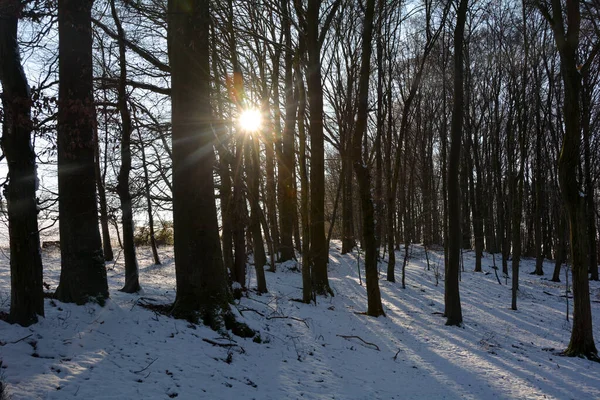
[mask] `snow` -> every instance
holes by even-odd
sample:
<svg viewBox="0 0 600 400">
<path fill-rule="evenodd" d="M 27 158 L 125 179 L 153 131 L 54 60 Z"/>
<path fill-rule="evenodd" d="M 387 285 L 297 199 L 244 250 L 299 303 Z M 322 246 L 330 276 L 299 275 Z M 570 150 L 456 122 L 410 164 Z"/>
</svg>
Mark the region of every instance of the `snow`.
<svg viewBox="0 0 600 400">
<path fill-rule="evenodd" d="M 474 273 L 474 253 L 464 253 L 465 270 L 461 275 L 461 297 L 465 322 L 464 327 L 446 327 L 443 312 L 443 275 L 436 287 L 434 268 L 427 270 L 423 248 L 415 244 L 407 271 L 407 289 L 385 280 L 386 263 L 381 264 L 380 282 L 386 317 L 372 318 L 362 314 L 366 309 L 366 290 L 359 283 L 356 254 L 339 255 L 340 244 L 333 241 L 330 253 L 329 275 L 335 298 L 318 297 L 316 306 L 294 301 L 301 298 L 301 275 L 292 263 L 280 264 L 276 273 L 267 273 L 269 293 L 261 296 L 251 292 L 232 308 L 240 319 L 259 332 L 262 343 L 233 336 L 226 337 L 208 328 L 169 318 L 142 307 L 143 304 L 166 304 L 174 300 L 175 282 L 172 248 L 161 248 L 163 265 L 153 265 L 149 248 L 138 249 L 142 294 L 119 293 L 125 277 L 122 262 L 107 263 L 111 298 L 103 308 L 97 305 L 76 306 L 46 299 L 46 317 L 29 329 L 0 322 L 0 372 L 13 399 L 195 399 L 471 399 L 600 398 L 600 364 L 583 359 L 562 357 L 557 353 L 568 345 L 571 326 L 565 319 L 564 284 L 547 281 L 553 267 L 551 262 L 544 263 L 546 278 L 527 274 L 535 268 L 533 260 L 523 259 L 517 312 L 510 310 L 510 287 L 496 282 L 490 255 L 483 260 L 484 273 Z M 55 290 L 61 269 L 58 249 L 44 250 L 44 281 Z M 8 312 L 10 280 L 8 258 L 0 256 L 0 311 Z M 600 339 L 600 303 L 592 303 L 596 341 Z M 591 281 L 591 300 L 600 301 L 600 285 Z M 430 263 L 442 265 L 443 254 L 430 250 Z M 396 254 L 401 266 L 403 252 Z"/>
</svg>

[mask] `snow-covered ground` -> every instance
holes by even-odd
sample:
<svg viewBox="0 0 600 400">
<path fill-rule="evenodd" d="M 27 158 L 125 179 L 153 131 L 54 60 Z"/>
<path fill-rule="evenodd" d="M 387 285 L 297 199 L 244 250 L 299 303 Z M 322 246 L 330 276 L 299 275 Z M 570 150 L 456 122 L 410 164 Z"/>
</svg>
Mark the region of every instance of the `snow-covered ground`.
<svg viewBox="0 0 600 400">
<path fill-rule="evenodd" d="M 104 308 L 95 305 L 77 306 L 46 299 L 46 317 L 34 326 L 23 328 L 0 321 L 0 371 L 13 399 L 249 399 L 513 399 L 517 398 L 600 399 L 600 364 L 583 359 L 561 357 L 558 352 L 567 346 L 571 329 L 566 317 L 565 285 L 548 281 L 554 265 L 545 263 L 545 278 L 527 274 L 535 268 L 531 259 L 522 263 L 518 311 L 510 310 L 510 286 L 497 284 L 490 256 L 484 259 L 484 273 L 473 273 L 473 252 L 464 254 L 465 270 L 462 274 L 461 297 L 465 322 L 463 327 L 446 327 L 443 312 L 443 274 L 437 286 L 434 268 L 427 270 L 423 247 L 413 246 L 411 261 L 407 269 L 407 289 L 385 280 L 386 264 L 381 264 L 380 282 L 386 317 L 373 318 L 360 314 L 366 310 L 365 286 L 359 283 L 356 253 L 340 256 L 338 243 L 331 244 L 329 274 L 334 298 L 319 298 L 316 306 L 293 301 L 301 297 L 301 275 L 288 264 L 266 275 L 270 293 L 260 296 L 252 292 L 233 307 L 240 319 L 259 332 L 262 343 L 233 336 L 224 337 L 210 329 L 160 315 L 140 306 L 144 304 L 166 304 L 174 300 L 175 279 L 172 249 L 162 249 L 163 266 L 152 265 L 149 249 L 139 249 L 142 291 L 138 296 L 119 292 L 124 279 L 122 264 L 107 263 L 111 297 Z M 44 250 L 44 280 L 54 291 L 59 279 L 60 263 L 58 250 Z M 9 267 L 6 248 L 0 255 L 0 311 L 9 311 Z M 600 342 L 600 285 L 591 283 L 595 339 Z M 431 264 L 443 265 L 442 253 L 429 252 Z"/>
</svg>

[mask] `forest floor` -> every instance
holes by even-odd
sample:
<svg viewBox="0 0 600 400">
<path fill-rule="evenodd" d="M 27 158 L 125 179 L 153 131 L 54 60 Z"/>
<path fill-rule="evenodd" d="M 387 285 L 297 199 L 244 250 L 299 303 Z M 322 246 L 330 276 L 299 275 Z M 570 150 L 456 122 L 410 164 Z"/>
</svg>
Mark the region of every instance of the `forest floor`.
<svg viewBox="0 0 600 400">
<path fill-rule="evenodd" d="M 460 288 L 465 326 L 448 328 L 443 317 L 443 253 L 430 250 L 428 271 L 424 248 L 414 244 L 406 273 L 406 289 L 385 280 L 386 263 L 381 264 L 380 284 L 386 317 L 374 318 L 364 316 L 367 302 L 363 271 L 361 285 L 357 267 L 357 253 L 340 256 L 339 243 L 333 242 L 330 252 L 329 277 L 335 297 L 317 297 L 317 304 L 306 305 L 294 300 L 301 297 L 301 275 L 293 263 L 280 264 L 276 273 L 266 273 L 269 293 L 261 296 L 251 291 L 232 307 L 238 318 L 260 333 L 261 343 L 213 331 L 209 328 L 170 318 L 142 307 L 149 304 L 168 304 L 174 300 L 175 276 L 172 248 L 161 249 L 163 265 L 153 265 L 149 249 L 139 249 L 140 277 L 143 291 L 137 295 L 118 292 L 125 278 L 121 258 L 115 263 L 107 263 L 111 297 L 104 307 L 93 305 L 78 306 L 45 299 L 46 317 L 27 329 L 0 321 L 0 374 L 12 399 L 310 399 L 600 399 L 600 364 L 583 359 L 559 356 L 570 339 L 571 323 L 566 321 L 565 278 L 560 284 L 549 281 L 554 264 L 545 262 L 543 277 L 528 274 L 534 269 L 534 260 L 523 260 L 517 311 L 510 310 L 511 290 L 499 271 L 501 285 L 496 278 L 489 254 L 483 261 L 484 273 L 474 273 L 474 252 L 465 252 Z M 44 280 L 49 291 L 56 289 L 60 273 L 59 250 L 43 250 Z M 8 312 L 10 299 L 9 261 L 4 253 L 0 258 L 0 312 Z M 600 284 L 591 281 L 591 293 L 595 339 L 600 346 Z M 397 252 L 397 281 L 401 277 L 402 252 Z M 250 288 L 254 287 L 254 267 L 250 267 Z"/>
</svg>

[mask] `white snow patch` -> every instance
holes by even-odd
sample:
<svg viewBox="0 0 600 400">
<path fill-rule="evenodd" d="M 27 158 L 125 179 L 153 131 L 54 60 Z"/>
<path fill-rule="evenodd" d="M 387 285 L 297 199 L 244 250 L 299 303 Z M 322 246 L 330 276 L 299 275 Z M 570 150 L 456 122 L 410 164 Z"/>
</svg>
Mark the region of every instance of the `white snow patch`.
<svg viewBox="0 0 600 400">
<path fill-rule="evenodd" d="M 332 242 L 328 275 L 336 297 L 317 297 L 317 306 L 298 303 L 302 293 L 301 273 L 279 265 L 277 273 L 266 273 L 269 293 L 260 296 L 252 291 L 232 308 L 237 317 L 259 331 L 262 344 L 234 336 L 226 337 L 207 328 L 176 320 L 143 308 L 142 304 L 168 304 L 174 301 L 175 281 L 172 248 L 161 248 L 162 265 L 153 265 L 150 249 L 139 249 L 140 279 L 144 294 L 127 294 L 118 291 L 124 280 L 124 267 L 120 262 L 107 264 L 111 297 L 105 306 L 65 304 L 46 299 L 46 317 L 27 329 L 0 321 L 0 355 L 2 371 L 12 399 L 163 399 L 175 396 L 180 399 L 425 399 L 600 398 L 600 364 L 577 358 L 565 358 L 556 354 L 568 345 L 571 326 L 565 319 L 564 284 L 547 281 L 553 263 L 544 263 L 546 278 L 527 274 L 535 267 L 535 260 L 523 259 L 517 312 L 510 310 L 510 286 L 497 284 L 490 256 L 483 260 L 484 273 L 473 273 L 474 253 L 464 252 L 465 271 L 461 275 L 461 296 L 465 321 L 464 328 L 446 327 L 443 316 L 443 276 L 436 287 L 433 269 L 428 271 L 423 249 L 415 244 L 407 271 L 407 289 L 385 280 L 386 263 L 381 265 L 380 286 L 387 317 L 373 318 L 361 314 L 366 310 L 366 287 L 359 284 L 355 253 L 341 256 L 339 242 Z M 54 291 L 60 277 L 60 251 L 44 251 L 44 280 Z M 9 312 L 10 272 L 8 259 L 0 253 L 0 311 Z M 600 303 L 592 302 L 595 338 L 600 341 Z M 591 281 L 591 299 L 600 301 L 600 285 Z M 443 264 L 443 253 L 430 251 L 430 262 Z M 255 287 L 254 275 L 249 286 Z M 396 257 L 403 257 L 402 248 Z"/>
</svg>

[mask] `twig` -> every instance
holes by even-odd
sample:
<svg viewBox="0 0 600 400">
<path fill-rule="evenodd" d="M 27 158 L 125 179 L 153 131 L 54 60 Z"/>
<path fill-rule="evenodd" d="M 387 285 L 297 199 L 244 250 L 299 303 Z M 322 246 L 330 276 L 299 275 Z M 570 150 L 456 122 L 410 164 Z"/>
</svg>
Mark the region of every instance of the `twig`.
<svg viewBox="0 0 600 400">
<path fill-rule="evenodd" d="M 15 344 L 24 340 L 32 336 L 33 334 L 34 333 L 30 334 L 22 338 L 15 341 L 9 342 L 7 343 L 11 344 Z"/>
<path fill-rule="evenodd" d="M 206 338 L 202 338 L 202 340 L 210 344 L 221 347 L 227 347 L 227 348 L 231 347 L 240 346 L 236 343 L 222 343 L 215 341 L 211 339 Z"/>
<path fill-rule="evenodd" d="M 304 320 L 299 318 L 287 316 L 269 316 L 271 317 L 266 317 L 267 320 L 276 319 L 291 319 L 296 321 L 301 322 L 305 324 L 308 329 L 309 327 L 308 323 Z"/>
<path fill-rule="evenodd" d="M 365 344 L 371 346 L 373 346 L 376 350 L 380 351 L 380 349 L 376 344 L 365 341 L 365 340 L 358 336 L 352 335 L 335 335 L 337 336 L 345 339 L 348 340 L 352 338 L 353 338 L 357 339 L 361 341 Z"/>
<path fill-rule="evenodd" d="M 308 323 L 303 319 L 290 316 L 267 316 L 263 313 L 257 310 L 250 308 L 245 308 L 241 309 L 237 309 L 240 313 L 241 314 L 246 311 L 251 311 L 263 317 L 267 320 L 278 319 L 291 319 L 305 324 L 307 328 L 309 327 Z"/>
<path fill-rule="evenodd" d="M 403 349 L 398 349 L 398 350 L 395 354 L 393 358 L 393 360 L 396 360 L 399 354 L 402 350 Z"/>
<path fill-rule="evenodd" d="M 549 295 L 557 297 L 561 297 L 563 298 L 568 297 L 566 298 L 571 299 L 573 298 L 572 296 L 564 295 L 558 295 L 551 293 L 547 291 L 543 291 L 543 293 Z M 592 300 L 590 301 L 594 302 L 596 301 Z"/>
<path fill-rule="evenodd" d="M 250 308 L 246 308 L 242 309 L 238 309 L 238 310 L 240 313 L 241 314 L 246 311 L 251 311 L 263 317 L 265 317 L 265 314 L 257 310 Z"/>
<path fill-rule="evenodd" d="M 147 366 L 140 370 L 136 371 L 131 371 L 134 373 L 139 373 L 144 371 L 150 367 L 158 358 L 158 357 L 156 358 L 150 362 Z"/>
</svg>

